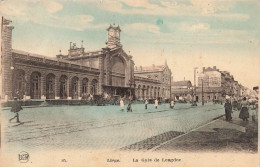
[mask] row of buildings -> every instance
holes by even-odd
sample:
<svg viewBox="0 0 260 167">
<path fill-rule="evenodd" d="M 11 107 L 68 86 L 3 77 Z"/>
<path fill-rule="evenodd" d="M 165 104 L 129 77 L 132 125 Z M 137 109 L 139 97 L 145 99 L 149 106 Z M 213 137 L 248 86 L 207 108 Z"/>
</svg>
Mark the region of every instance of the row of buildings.
<svg viewBox="0 0 260 167">
<path fill-rule="evenodd" d="M 169 99 L 171 95 L 171 71 L 166 62 L 162 65 L 157 66 L 153 65 L 150 67 L 136 67 L 132 55 L 125 52 L 120 41 L 120 36 L 121 30 L 119 26 L 110 25 L 107 29 L 107 41 L 104 48 L 97 51 L 86 51 L 83 46 L 77 48 L 76 44 L 71 44 L 67 55 L 60 54 L 53 58 L 23 51 L 12 49 L 12 32 L 14 28 L 9 20 L 2 18 L 1 35 L 1 86 L 1 99 L 9 100 L 18 97 L 25 100 L 28 99 L 86 99 L 90 97 L 101 96 L 108 98 L 114 97 L 142 99 L 148 98 L 153 99 L 158 98 L 165 99 Z"/>
<path fill-rule="evenodd" d="M 236 98 L 245 97 L 254 97 L 257 95 L 253 94 L 253 90 L 251 90 L 238 83 L 230 73 L 226 71 L 222 71 L 216 68 L 218 67 L 214 66 L 212 67 L 214 68 L 209 67 L 207 68 L 203 67 L 202 72 L 197 75 L 196 80 L 196 85 L 192 87 L 191 81 L 182 81 L 172 82 L 172 97 L 176 99 L 177 100 L 183 100 L 192 101 L 190 100 L 202 101 L 202 97 L 205 101 L 218 101 L 222 100 L 228 96 L 231 97 Z"/>
<path fill-rule="evenodd" d="M 86 51 L 82 44 L 80 48 L 75 44 L 70 43 L 70 47 L 66 55 L 59 54 L 54 57 L 45 56 L 18 50 L 12 48 L 12 33 L 14 26 L 10 25 L 11 21 L 2 18 L 1 35 L 1 78 L 0 85 L 1 89 L 0 94 L 1 98 L 6 100 L 18 97 L 25 100 L 30 99 L 87 99 L 91 96 L 102 96 L 106 98 L 117 97 L 140 99 L 168 99 L 173 98 L 177 100 L 185 100 L 190 101 L 192 100 L 201 101 L 203 96 L 205 101 L 222 100 L 226 95 L 235 97 L 248 96 L 251 92 L 245 87 L 238 83 L 230 73 L 226 71 L 221 71 L 215 67 L 203 68 L 202 72 L 196 77 L 195 86 L 189 81 L 172 81 L 172 73 L 168 66 L 166 61 L 161 65 L 154 65 L 146 67 L 141 66 L 137 67 L 134 62 L 132 55 L 125 52 L 120 41 L 120 36 L 121 30 L 119 26 L 110 25 L 107 29 L 107 41 L 104 48 L 96 51 Z"/>
</svg>

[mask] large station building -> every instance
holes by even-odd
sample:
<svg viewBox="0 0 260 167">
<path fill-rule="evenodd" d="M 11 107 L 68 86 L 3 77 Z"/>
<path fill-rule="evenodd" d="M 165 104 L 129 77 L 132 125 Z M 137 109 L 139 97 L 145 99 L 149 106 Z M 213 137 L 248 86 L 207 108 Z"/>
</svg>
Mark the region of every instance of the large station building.
<svg viewBox="0 0 260 167">
<path fill-rule="evenodd" d="M 116 96 L 119 97 L 142 99 L 148 98 L 153 99 L 157 98 L 166 99 L 170 99 L 171 83 L 171 71 L 166 63 L 160 66 L 144 67 L 136 68 L 133 57 L 125 52 L 120 41 L 120 36 L 121 30 L 119 26 L 114 26 L 110 25 L 107 29 L 108 38 L 105 47 L 97 51 L 90 52 L 86 52 L 83 46 L 77 48 L 76 44 L 71 44 L 67 55 L 60 54 L 53 58 L 18 50 L 12 49 L 12 32 L 14 27 L 10 25 L 10 21 L 2 18 L 1 41 L 1 98 L 7 100 L 16 97 L 23 99 L 86 99 L 92 95 L 96 95 L 108 97 Z"/>
</svg>

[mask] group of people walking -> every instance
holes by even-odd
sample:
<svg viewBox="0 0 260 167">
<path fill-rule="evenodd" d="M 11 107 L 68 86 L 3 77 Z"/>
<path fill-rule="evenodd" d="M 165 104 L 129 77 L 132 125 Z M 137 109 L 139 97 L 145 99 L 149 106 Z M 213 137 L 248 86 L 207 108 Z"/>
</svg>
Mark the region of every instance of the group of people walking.
<svg viewBox="0 0 260 167">
<path fill-rule="evenodd" d="M 239 118 L 243 120 L 244 121 L 248 121 L 249 115 L 249 103 L 246 98 L 247 97 L 244 97 L 240 104 L 240 109 Z M 227 121 L 231 121 L 232 119 L 232 105 L 230 99 L 227 99 L 225 105 L 225 113 L 226 119 Z M 253 110 L 252 116 L 252 120 L 255 121 L 255 118 L 256 114 Z"/>
<path fill-rule="evenodd" d="M 158 107 L 159 102 L 156 98 L 154 102 L 155 109 L 159 108 Z M 173 109 L 174 105 L 174 100 L 171 100 L 169 104 L 170 104 L 170 108 Z M 148 107 L 148 105 L 149 103 L 147 99 L 145 101 L 145 109 L 149 108 Z"/>
<path fill-rule="evenodd" d="M 158 107 L 159 102 L 156 98 L 154 102 L 155 109 L 159 108 Z M 149 102 L 147 98 L 145 101 L 145 109 L 148 109 L 148 106 Z"/>
<path fill-rule="evenodd" d="M 124 102 L 122 98 L 121 97 L 119 104 L 120 102 L 120 111 L 124 111 Z M 158 99 L 155 99 L 154 101 L 154 105 L 155 109 L 158 109 L 159 102 Z M 127 112 L 132 112 L 131 101 L 130 101 L 127 107 Z M 171 100 L 169 104 L 171 109 L 175 108 L 174 107 L 174 100 Z M 148 99 L 146 99 L 144 105 L 145 103 L 145 107 L 146 111 L 148 109 L 148 105 L 149 103 Z"/>
</svg>

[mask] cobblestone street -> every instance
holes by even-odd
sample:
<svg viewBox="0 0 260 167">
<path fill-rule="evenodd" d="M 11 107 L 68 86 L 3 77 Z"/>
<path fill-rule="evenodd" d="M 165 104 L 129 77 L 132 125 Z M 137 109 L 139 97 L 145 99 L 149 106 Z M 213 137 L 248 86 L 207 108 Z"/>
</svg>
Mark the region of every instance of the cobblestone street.
<svg viewBox="0 0 260 167">
<path fill-rule="evenodd" d="M 190 104 L 176 104 L 173 110 L 169 110 L 169 104 L 165 104 L 159 105 L 157 111 L 152 104 L 148 104 L 148 110 L 144 110 L 144 104 L 139 104 L 133 105 L 133 112 L 121 112 L 119 106 L 67 106 L 53 107 L 25 108 L 20 113 L 20 120 L 25 123 L 17 126 L 15 123 L 8 123 L 8 119 L 14 115 L 8 110 L 3 110 L 2 113 L 4 120 L 4 133 L 3 142 L 5 143 L 3 148 L 11 152 L 12 150 L 23 149 L 36 151 L 37 150 L 73 149 L 94 150 L 116 150 L 124 148 L 127 149 L 130 145 L 161 134 L 161 137 L 154 138 L 154 146 L 171 138 L 179 135 L 211 121 L 211 120 L 224 114 L 224 110 L 222 105 L 207 103 L 205 106 L 191 107 Z M 142 147 L 147 147 L 144 142 Z"/>
</svg>

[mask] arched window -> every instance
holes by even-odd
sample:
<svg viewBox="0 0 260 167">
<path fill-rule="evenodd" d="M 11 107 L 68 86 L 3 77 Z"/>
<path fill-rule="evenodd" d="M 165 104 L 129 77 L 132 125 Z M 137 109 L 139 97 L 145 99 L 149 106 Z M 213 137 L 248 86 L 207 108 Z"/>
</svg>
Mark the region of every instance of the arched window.
<svg viewBox="0 0 260 167">
<path fill-rule="evenodd" d="M 112 86 L 123 86 L 121 87 L 125 86 L 125 71 L 126 65 L 123 59 L 119 56 L 114 56 L 111 61 L 112 62 L 111 66 L 112 76 Z"/>
<path fill-rule="evenodd" d="M 78 99 L 78 78 L 77 77 L 73 77 L 71 83 L 72 81 L 72 98 L 74 99 Z"/>
<path fill-rule="evenodd" d="M 62 99 L 66 99 L 67 97 L 67 76 L 63 75 L 60 77 L 60 98 Z"/>
<path fill-rule="evenodd" d="M 147 86 L 146 97 L 147 98 L 149 98 L 149 93 L 150 89 L 149 88 L 151 87 Z"/>
<path fill-rule="evenodd" d="M 96 95 L 97 93 L 97 88 L 98 84 L 97 86 L 98 82 L 96 79 L 93 79 L 91 84 L 92 88 L 91 89 L 91 93 L 92 95 Z"/>
<path fill-rule="evenodd" d="M 55 75 L 53 74 L 48 74 L 46 77 L 46 98 L 49 99 L 54 99 L 55 97 L 55 85 L 54 87 L 55 83 Z"/>
<path fill-rule="evenodd" d="M 38 72 L 33 72 L 31 75 L 31 81 L 30 94 L 32 99 L 39 99 L 41 98 L 40 85 L 41 84 L 40 81 L 41 74 Z"/>
<path fill-rule="evenodd" d="M 82 80 L 82 91 L 83 95 L 87 94 L 88 80 L 89 79 L 85 78 Z"/>
<path fill-rule="evenodd" d="M 15 82 L 14 86 L 15 86 L 13 91 L 15 95 L 13 96 L 16 97 L 19 99 L 22 99 L 25 92 L 25 83 L 26 85 L 25 78 L 25 73 L 24 71 L 19 69 L 20 70 L 16 70 L 15 72 L 14 79 L 15 80 L 14 84 Z"/>
</svg>

